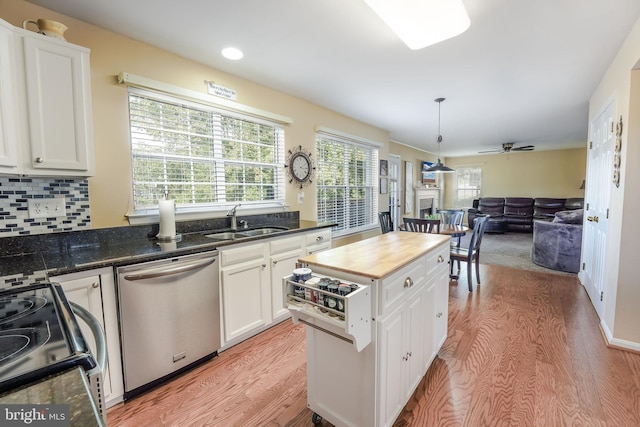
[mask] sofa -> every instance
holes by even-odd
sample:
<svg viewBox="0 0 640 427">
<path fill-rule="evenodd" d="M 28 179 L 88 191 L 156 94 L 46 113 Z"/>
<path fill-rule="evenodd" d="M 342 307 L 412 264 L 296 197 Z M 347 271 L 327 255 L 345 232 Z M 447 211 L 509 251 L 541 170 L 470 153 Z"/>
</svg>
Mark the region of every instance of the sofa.
<svg viewBox="0 0 640 427">
<path fill-rule="evenodd" d="M 580 266 L 583 220 L 584 213 L 583 209 L 556 212 L 552 221 L 534 220 L 533 229 L 533 241 L 531 257 L 534 263 L 544 267 L 565 272 L 578 273 Z"/>
<path fill-rule="evenodd" d="M 478 215 L 489 215 L 490 219 L 484 232 L 497 233 L 506 231 L 527 232 L 532 233 L 534 220 L 552 221 L 556 212 L 561 211 L 582 209 L 584 202 L 584 198 L 557 198 L 497 197 L 485 197 L 473 200 L 473 208 L 468 209 L 468 226 L 473 229 L 473 222 Z"/>
</svg>

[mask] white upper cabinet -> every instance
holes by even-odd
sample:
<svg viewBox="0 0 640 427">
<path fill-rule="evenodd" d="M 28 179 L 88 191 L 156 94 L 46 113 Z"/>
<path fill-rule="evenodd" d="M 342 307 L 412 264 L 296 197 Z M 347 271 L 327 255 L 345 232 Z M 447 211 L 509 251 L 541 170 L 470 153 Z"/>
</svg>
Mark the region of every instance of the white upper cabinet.
<svg viewBox="0 0 640 427">
<path fill-rule="evenodd" d="M 10 119 L 17 130 L 12 149 L 17 153 L 17 165 L 14 170 L 12 165 L 5 166 L 2 158 L 4 147 L 0 149 L 0 172 L 46 176 L 91 176 L 95 174 L 93 143 L 89 49 L 23 29 L 13 27 L 13 47 L 0 36 L 0 62 L 7 56 L 15 66 L 15 82 L 12 95 L 5 98 L 3 90 L 0 111 L 0 115 L 8 108 L 15 112 L 17 116 Z M 4 67 L 0 64 L 2 75 L 0 80 L 4 80 Z"/>
<path fill-rule="evenodd" d="M 18 162 L 16 149 L 17 137 L 17 123 L 14 113 L 16 103 L 15 94 L 15 76 L 13 68 L 14 46 L 13 30 L 10 25 L 0 20 L 0 172 L 13 173 L 17 173 L 18 169 Z"/>
</svg>

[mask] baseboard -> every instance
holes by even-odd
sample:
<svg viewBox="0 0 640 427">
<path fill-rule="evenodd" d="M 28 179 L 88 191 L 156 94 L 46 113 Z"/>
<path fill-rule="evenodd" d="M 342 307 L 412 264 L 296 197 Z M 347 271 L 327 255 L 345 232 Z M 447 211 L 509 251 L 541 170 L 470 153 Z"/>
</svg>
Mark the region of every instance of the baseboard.
<svg viewBox="0 0 640 427">
<path fill-rule="evenodd" d="M 640 343 L 614 338 L 611 332 L 604 322 L 602 320 L 599 325 L 602 334 L 608 347 L 620 350 L 628 351 L 640 354 Z"/>
</svg>

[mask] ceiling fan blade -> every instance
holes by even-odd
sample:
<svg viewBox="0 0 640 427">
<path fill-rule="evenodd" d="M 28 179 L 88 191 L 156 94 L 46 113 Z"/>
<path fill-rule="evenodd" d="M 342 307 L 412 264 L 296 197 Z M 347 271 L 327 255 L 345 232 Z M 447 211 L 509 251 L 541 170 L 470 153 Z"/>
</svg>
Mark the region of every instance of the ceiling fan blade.
<svg viewBox="0 0 640 427">
<path fill-rule="evenodd" d="M 529 146 L 516 147 L 512 148 L 512 151 L 533 151 L 535 147 L 531 145 L 527 145 Z"/>
<path fill-rule="evenodd" d="M 477 153 L 502 153 L 505 151 L 501 149 L 497 149 L 495 150 L 480 151 Z"/>
</svg>

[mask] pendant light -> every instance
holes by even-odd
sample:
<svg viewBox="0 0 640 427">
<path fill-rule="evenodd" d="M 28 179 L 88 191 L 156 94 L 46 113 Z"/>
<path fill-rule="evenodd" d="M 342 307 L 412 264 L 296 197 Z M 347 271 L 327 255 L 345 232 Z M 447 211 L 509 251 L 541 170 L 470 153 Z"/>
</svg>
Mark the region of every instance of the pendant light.
<svg viewBox="0 0 640 427">
<path fill-rule="evenodd" d="M 437 152 L 437 161 L 435 165 L 426 170 L 426 172 L 445 173 L 454 172 L 454 170 L 446 166 L 441 162 L 439 152 L 440 144 L 442 140 L 442 136 L 440 132 L 440 110 L 441 104 L 446 98 L 436 98 L 434 101 L 438 103 L 438 121 Z"/>
</svg>

